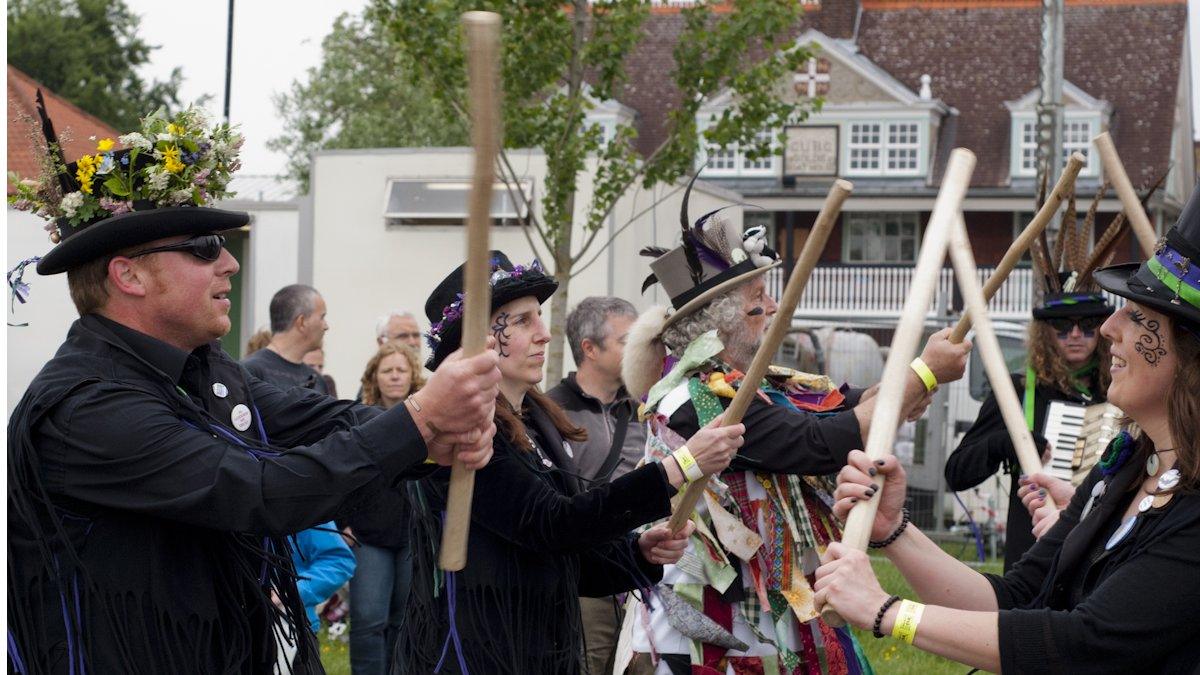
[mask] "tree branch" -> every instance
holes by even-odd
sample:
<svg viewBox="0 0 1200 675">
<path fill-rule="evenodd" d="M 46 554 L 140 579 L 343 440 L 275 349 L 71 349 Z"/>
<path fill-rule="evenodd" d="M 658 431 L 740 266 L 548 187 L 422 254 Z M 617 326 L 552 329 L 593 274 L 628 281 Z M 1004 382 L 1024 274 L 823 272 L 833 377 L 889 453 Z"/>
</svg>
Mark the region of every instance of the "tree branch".
<svg viewBox="0 0 1200 675">
<path fill-rule="evenodd" d="M 592 258 L 580 267 L 575 268 L 573 264 L 571 278 L 573 278 L 582 273 L 592 265 L 603 253 L 607 248 L 611 246 L 616 237 L 631 226 L 642 216 L 656 208 L 665 200 L 683 190 L 685 186 L 680 185 L 676 185 L 674 189 L 658 198 L 652 204 L 641 211 L 633 215 L 625 223 L 615 230 L 605 243 L 595 253 Z"/>
</svg>

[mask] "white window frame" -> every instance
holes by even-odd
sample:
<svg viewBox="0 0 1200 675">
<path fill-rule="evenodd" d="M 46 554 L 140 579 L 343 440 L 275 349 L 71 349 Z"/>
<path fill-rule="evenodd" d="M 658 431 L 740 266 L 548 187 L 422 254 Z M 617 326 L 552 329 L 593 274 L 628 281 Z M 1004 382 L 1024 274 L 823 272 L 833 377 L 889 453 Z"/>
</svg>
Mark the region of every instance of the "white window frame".
<svg viewBox="0 0 1200 675">
<path fill-rule="evenodd" d="M 1078 150 L 1086 156 L 1087 162 L 1080 172 L 1081 176 L 1094 177 L 1099 175 L 1099 162 L 1096 150 L 1090 140 L 1101 131 L 1102 118 L 1099 112 L 1078 112 L 1066 111 L 1064 115 L 1063 146 L 1060 156 L 1064 166 L 1071 152 Z M 1010 135 L 1010 175 L 1014 177 L 1035 178 L 1037 174 L 1036 163 L 1036 114 L 1031 111 L 1012 112 Z M 1087 140 L 1067 140 L 1068 132 L 1072 125 L 1088 125 L 1081 136 Z M 1024 152 L 1027 148 L 1034 150 L 1034 162 L 1032 168 L 1024 165 Z M 1027 126 L 1033 130 L 1032 142 L 1026 140 L 1025 133 Z"/>
<path fill-rule="evenodd" d="M 851 118 L 840 122 L 842 126 L 841 173 L 846 176 L 915 177 L 924 175 L 927 171 L 928 123 L 927 116 L 872 118 Z M 851 151 L 856 148 L 879 148 L 879 166 L 873 169 L 851 168 Z M 892 169 L 888 167 L 889 155 L 892 149 L 899 150 L 916 150 L 916 165 L 912 168 Z M 879 124 L 879 143 L 868 145 L 854 143 L 854 129 L 856 125 Z M 901 125 L 907 126 L 916 125 L 916 142 L 893 145 L 890 139 L 894 128 Z"/>
<path fill-rule="evenodd" d="M 755 160 L 750 160 L 742 151 L 739 143 L 733 143 L 719 151 L 721 156 L 732 161 L 732 167 L 714 167 L 709 165 L 716 147 L 706 141 L 703 134 L 708 125 L 698 125 L 701 153 L 695 168 L 703 168 L 700 176 L 718 178 L 759 177 L 778 177 L 781 169 L 780 157 L 777 153 L 779 149 L 778 129 L 760 131 L 757 136 L 770 135 L 772 154 Z M 747 167 L 754 162 L 763 165 L 756 167 Z"/>
<path fill-rule="evenodd" d="M 454 178 L 422 178 L 393 176 L 386 179 L 383 204 L 383 218 L 387 229 L 415 227 L 462 226 L 467 218 L 467 199 L 455 201 L 456 207 L 452 210 L 412 209 L 389 210 L 393 189 L 396 184 L 422 184 L 426 190 L 448 190 L 468 194 L 471 183 L 470 177 Z M 497 180 L 493 187 L 493 208 L 491 213 L 493 226 L 521 225 L 528 212 L 525 202 L 518 200 L 514 201 L 503 181 Z M 513 189 L 524 193 L 529 204 L 534 204 L 533 179 L 521 179 Z M 509 207 L 500 211 L 494 207 L 497 201 Z M 461 201 L 461 209 L 456 205 Z"/>
<path fill-rule="evenodd" d="M 879 212 L 847 212 L 843 214 L 841 260 L 844 264 L 865 265 L 913 265 L 919 255 L 923 228 L 919 212 L 903 212 L 881 211 Z M 866 224 L 879 225 L 878 233 L 869 236 L 886 237 L 884 233 L 889 217 L 909 222 L 914 225 L 912 239 L 914 243 L 913 255 L 912 260 L 888 260 L 884 258 L 874 259 L 852 260 L 850 256 L 852 234 L 851 227 Z"/>
</svg>

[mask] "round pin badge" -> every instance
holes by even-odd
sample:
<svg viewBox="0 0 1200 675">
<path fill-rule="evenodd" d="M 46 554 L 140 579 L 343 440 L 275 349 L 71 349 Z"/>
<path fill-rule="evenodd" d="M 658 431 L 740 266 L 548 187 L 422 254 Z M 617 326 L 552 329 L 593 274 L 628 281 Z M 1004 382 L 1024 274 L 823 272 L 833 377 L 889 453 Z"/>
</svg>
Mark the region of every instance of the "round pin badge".
<svg viewBox="0 0 1200 675">
<path fill-rule="evenodd" d="M 1160 475 L 1157 484 L 1159 490 L 1168 490 L 1178 486 L 1180 479 L 1180 470 L 1173 468 Z"/>
<path fill-rule="evenodd" d="M 244 404 L 238 404 L 232 409 L 231 416 L 233 427 L 239 431 L 245 431 L 250 427 L 252 415 L 248 407 Z"/>
<path fill-rule="evenodd" d="M 219 382 L 214 382 L 212 387 L 213 394 L 219 398 L 225 398 L 228 394 L 228 388 L 224 384 Z"/>
<path fill-rule="evenodd" d="M 1138 504 L 1138 510 L 1141 514 L 1147 511 L 1153 506 L 1154 497 L 1150 495 L 1146 495 Z"/>
<path fill-rule="evenodd" d="M 543 458 L 542 463 L 548 468 L 553 466 L 553 464 L 551 460 L 547 458 Z"/>
<path fill-rule="evenodd" d="M 1148 475 L 1153 476 L 1157 474 L 1159 466 L 1159 458 L 1157 453 L 1152 453 L 1147 459 L 1145 468 Z"/>
</svg>

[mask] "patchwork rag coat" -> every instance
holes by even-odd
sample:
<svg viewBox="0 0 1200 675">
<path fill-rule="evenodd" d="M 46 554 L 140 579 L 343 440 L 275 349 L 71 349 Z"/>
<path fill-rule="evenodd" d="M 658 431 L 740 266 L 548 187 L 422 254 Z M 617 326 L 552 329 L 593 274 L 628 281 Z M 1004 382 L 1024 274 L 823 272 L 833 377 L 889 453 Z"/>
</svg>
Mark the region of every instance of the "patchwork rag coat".
<svg viewBox="0 0 1200 675">
<path fill-rule="evenodd" d="M 834 629 L 820 620 L 812 605 L 814 573 L 826 544 L 840 538 L 840 528 L 831 511 L 833 483 L 826 477 L 844 467 L 848 451 L 863 446 L 858 421 L 851 409 L 863 392 L 834 386 L 827 378 L 774 367 L 745 414 L 745 443 L 726 472 L 713 482 L 697 510 L 698 527 L 681 562 L 665 567 L 663 580 L 647 603 L 636 602 L 626 620 L 632 627 L 632 650 L 649 656 L 659 674 L 826 673 L 866 673 L 872 671 L 848 629 Z M 648 426 L 647 461 L 661 459 L 727 407 L 742 382 L 740 374 L 716 358 L 723 348 L 714 331 L 696 338 L 677 362 L 668 358 L 666 375 L 650 389 L 642 414 Z"/>
</svg>

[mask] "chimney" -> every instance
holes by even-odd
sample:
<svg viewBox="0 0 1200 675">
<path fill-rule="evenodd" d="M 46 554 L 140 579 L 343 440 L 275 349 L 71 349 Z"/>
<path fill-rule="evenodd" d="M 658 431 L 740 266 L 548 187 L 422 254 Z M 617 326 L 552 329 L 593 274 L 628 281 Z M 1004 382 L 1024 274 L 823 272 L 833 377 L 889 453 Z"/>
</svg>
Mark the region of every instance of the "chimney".
<svg viewBox="0 0 1200 675">
<path fill-rule="evenodd" d="M 931 84 L 932 78 L 929 74 L 922 74 L 920 77 L 920 82 L 921 84 L 919 92 L 919 98 L 922 100 L 931 100 L 932 98 Z"/>
</svg>

